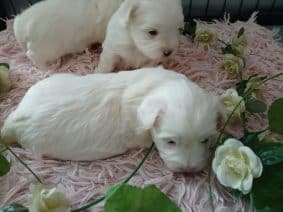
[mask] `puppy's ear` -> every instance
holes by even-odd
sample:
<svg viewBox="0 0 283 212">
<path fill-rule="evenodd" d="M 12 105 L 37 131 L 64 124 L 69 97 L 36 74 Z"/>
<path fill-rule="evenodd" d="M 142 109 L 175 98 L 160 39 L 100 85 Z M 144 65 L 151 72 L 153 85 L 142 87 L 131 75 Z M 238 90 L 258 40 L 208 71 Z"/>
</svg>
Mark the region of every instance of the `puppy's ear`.
<svg viewBox="0 0 283 212">
<path fill-rule="evenodd" d="M 138 120 L 141 124 L 142 129 L 148 130 L 152 128 L 165 111 L 166 108 L 164 104 L 159 101 L 149 98 L 144 100 L 138 109 L 137 114 Z"/>
<path fill-rule="evenodd" d="M 138 8 L 138 1 L 128 1 L 123 4 L 125 5 L 122 5 L 123 9 L 122 8 L 123 14 L 123 16 L 121 18 L 121 22 L 124 27 L 128 26 L 129 22 L 133 19 Z"/>
</svg>

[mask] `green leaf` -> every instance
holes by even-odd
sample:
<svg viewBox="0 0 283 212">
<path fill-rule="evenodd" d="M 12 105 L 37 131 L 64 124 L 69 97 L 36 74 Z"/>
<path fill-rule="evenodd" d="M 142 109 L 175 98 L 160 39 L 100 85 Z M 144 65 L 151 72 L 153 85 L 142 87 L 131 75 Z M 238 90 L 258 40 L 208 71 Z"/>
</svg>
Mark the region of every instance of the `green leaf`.
<svg viewBox="0 0 283 212">
<path fill-rule="evenodd" d="M 243 27 L 241 28 L 240 29 L 237 36 L 238 38 L 243 35 L 245 30 L 244 29 Z"/>
<path fill-rule="evenodd" d="M 281 98 L 276 100 L 275 100 L 269 108 L 268 113 L 268 117 L 270 129 L 271 132 L 283 135 L 283 98 Z"/>
<path fill-rule="evenodd" d="M 283 144 L 281 143 L 269 142 L 265 142 L 267 143 L 262 144 L 259 149 L 257 153 L 263 164 L 264 165 L 268 166 L 277 164 L 283 162 Z"/>
<path fill-rule="evenodd" d="M 153 185 L 147 187 L 143 189 L 125 184 L 122 184 L 118 190 L 107 199 L 104 209 L 105 209 L 105 212 L 128 212 L 126 211 L 135 212 L 155 212 L 159 211 L 166 212 L 181 212 L 181 210 L 164 194 L 157 188 Z"/>
<path fill-rule="evenodd" d="M 247 84 L 254 78 L 257 77 L 257 74 L 253 74 L 255 75 L 251 75 L 247 80 L 242 80 L 236 84 L 236 89 L 239 95 L 242 96 L 243 96 L 243 95 L 245 92 L 247 88 Z M 258 79 L 262 80 L 266 79 L 266 77 L 261 77 Z"/>
<path fill-rule="evenodd" d="M 105 195 L 105 198 L 108 199 L 115 193 L 116 193 L 117 190 L 120 189 L 123 184 L 117 184 L 115 185 L 110 187 L 107 191 Z"/>
<path fill-rule="evenodd" d="M 236 84 L 236 89 L 239 95 L 242 96 L 243 96 L 244 93 L 247 87 L 248 80 L 244 80 L 240 81 L 240 82 Z"/>
<path fill-rule="evenodd" d="M 263 102 L 259 100 L 255 99 L 252 99 L 248 100 L 245 104 L 247 111 L 254 113 L 262 113 L 266 111 L 267 109 L 267 105 Z"/>
<path fill-rule="evenodd" d="M 0 67 L 3 66 L 9 70 L 10 68 L 9 64 L 5 63 L 0 63 Z"/>
<path fill-rule="evenodd" d="M 237 199 L 241 199 L 243 197 L 243 193 L 241 191 L 234 189 L 229 189 L 230 193 Z"/>
<path fill-rule="evenodd" d="M 21 205 L 16 203 L 12 204 L 8 206 L 6 206 L 0 209 L 0 212 L 28 212 L 29 210 Z"/>
<path fill-rule="evenodd" d="M 2 155 L 0 155 L 0 176 L 3 176 L 7 174 L 10 170 L 10 164 L 8 160 Z"/>
<path fill-rule="evenodd" d="M 7 150 L 6 146 L 4 146 L 1 142 L 1 138 L 0 140 L 0 154 L 1 154 Z"/>
<path fill-rule="evenodd" d="M 231 44 L 227 44 L 226 47 L 222 48 L 222 53 L 225 54 L 234 54 L 234 52 L 233 48 Z"/>
<path fill-rule="evenodd" d="M 244 145 L 248 146 L 249 147 L 255 152 L 257 152 L 259 150 L 260 146 L 260 142 L 258 136 L 261 132 L 245 132 L 245 135 L 240 139 Z"/>
<path fill-rule="evenodd" d="M 266 211 L 275 212 L 282 212 L 283 210 L 283 205 L 282 201 L 283 193 L 283 163 L 280 163 L 275 165 L 266 167 L 264 168 L 262 176 L 254 181 L 253 187 L 254 203 L 256 208 L 258 212 L 268 212 Z"/>
<path fill-rule="evenodd" d="M 195 37 L 196 27 L 196 22 L 192 20 L 187 21 L 189 22 L 185 22 L 184 27 L 184 29 L 183 34 L 185 35 L 187 34 L 193 37 L 193 38 Z"/>
<path fill-rule="evenodd" d="M 222 134 L 220 138 L 220 144 L 223 144 L 227 139 L 232 138 L 234 137 L 230 134 Z"/>
</svg>

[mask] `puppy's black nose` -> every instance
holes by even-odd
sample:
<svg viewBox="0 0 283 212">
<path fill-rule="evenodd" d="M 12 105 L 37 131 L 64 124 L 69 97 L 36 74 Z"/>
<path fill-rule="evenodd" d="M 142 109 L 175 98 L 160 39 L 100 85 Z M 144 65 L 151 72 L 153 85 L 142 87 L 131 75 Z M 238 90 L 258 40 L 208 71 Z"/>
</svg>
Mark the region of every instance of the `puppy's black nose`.
<svg viewBox="0 0 283 212">
<path fill-rule="evenodd" d="M 164 56 L 167 57 L 171 55 L 173 51 L 169 50 L 165 50 L 163 53 Z"/>
</svg>

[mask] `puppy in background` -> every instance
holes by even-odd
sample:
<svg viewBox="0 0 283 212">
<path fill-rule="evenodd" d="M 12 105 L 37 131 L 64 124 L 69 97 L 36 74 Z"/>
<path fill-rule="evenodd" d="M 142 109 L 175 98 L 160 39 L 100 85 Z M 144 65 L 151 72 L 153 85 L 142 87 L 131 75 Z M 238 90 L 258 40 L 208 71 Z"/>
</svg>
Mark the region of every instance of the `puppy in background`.
<svg viewBox="0 0 283 212">
<path fill-rule="evenodd" d="M 95 71 L 104 73 L 113 71 L 115 69 L 121 70 L 126 69 L 134 69 L 149 66 L 154 66 L 161 63 L 176 52 L 179 45 L 180 29 L 182 29 L 184 20 L 181 0 L 125 0 L 120 7 L 111 18 L 107 28 L 106 37 L 103 43 L 103 51 L 100 58 L 99 64 Z"/>
<path fill-rule="evenodd" d="M 80 52 L 84 50 L 94 43 L 102 43 L 105 37 L 107 25 L 111 17 L 123 1 L 124 0 L 46 0 L 35 4 L 16 17 L 14 23 L 14 32 L 17 40 L 26 51 L 27 56 L 37 65 L 41 67 L 46 67 L 57 59 L 66 54 Z"/>
<path fill-rule="evenodd" d="M 169 168 L 174 171 L 184 171 L 193 172 L 201 170 L 206 166 L 209 155 L 209 145 L 208 138 L 216 133 L 217 115 L 220 108 L 219 97 L 208 93 L 189 80 L 184 75 L 159 67 L 106 74 L 92 74 L 84 76 L 78 76 L 71 74 L 58 74 L 38 82 L 29 89 L 16 110 L 9 115 L 5 122 L 1 132 L 1 136 L 5 142 L 18 141 L 23 147 L 31 150 L 36 153 L 64 160 L 93 160 L 106 158 L 123 153 L 129 149 L 139 146 L 148 147 L 154 142 L 162 159 Z"/>
<path fill-rule="evenodd" d="M 179 35 L 177 30 L 183 26 L 183 16 L 181 2 L 180 0 L 59 0 L 47 0 L 34 5 L 15 18 L 14 26 L 14 30 L 17 41 L 23 46 L 26 51 L 27 56 L 37 65 L 41 67 L 46 67 L 57 59 L 66 54 L 80 52 L 94 43 L 103 43 L 107 31 L 107 35 L 106 40 L 103 46 L 103 51 L 97 72 L 109 72 L 114 69 L 133 68 L 156 65 L 174 53 L 177 50 Z M 110 25 L 107 26 L 111 17 Z M 114 12 L 118 9 L 117 13 Z"/>
</svg>

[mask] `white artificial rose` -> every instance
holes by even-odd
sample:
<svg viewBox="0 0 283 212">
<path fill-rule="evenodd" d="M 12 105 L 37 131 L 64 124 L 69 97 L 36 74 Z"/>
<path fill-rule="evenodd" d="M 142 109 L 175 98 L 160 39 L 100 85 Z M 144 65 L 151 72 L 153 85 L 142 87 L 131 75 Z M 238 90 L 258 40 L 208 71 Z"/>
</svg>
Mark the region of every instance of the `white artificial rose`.
<svg viewBox="0 0 283 212">
<path fill-rule="evenodd" d="M 263 80 L 257 77 L 253 77 L 247 84 L 247 86 L 245 90 L 246 93 L 247 91 L 252 89 L 253 90 L 252 95 L 254 98 L 259 99 L 263 99 L 263 82 L 262 84 Z"/>
<path fill-rule="evenodd" d="M 55 188 L 49 189 L 44 188 L 41 186 L 33 186 L 32 191 L 33 195 L 32 199 L 32 203 L 29 208 L 29 212 L 69 212 L 71 211 L 69 202 L 63 193 L 59 191 Z"/>
<path fill-rule="evenodd" d="M 223 58 L 220 62 L 220 67 L 222 70 L 227 72 L 229 76 L 229 78 L 233 78 L 232 79 L 239 77 L 244 67 L 244 63 L 243 59 L 232 54 L 225 54 Z"/>
<path fill-rule="evenodd" d="M 231 138 L 226 140 L 224 144 L 220 146 L 216 149 L 215 156 L 212 163 L 212 167 L 220 183 L 224 186 L 239 190 L 244 194 L 251 192 L 253 182 L 253 178 L 257 178 L 261 176 L 263 169 L 262 163 L 258 157 L 249 147 L 245 146 L 239 141 L 236 139 Z"/>
<path fill-rule="evenodd" d="M 234 112 L 232 116 L 235 117 L 240 118 L 242 113 L 245 111 L 245 103 L 242 99 L 242 97 L 238 95 L 238 92 L 234 89 L 228 89 L 221 97 L 221 102 L 224 107 L 225 110 L 227 115 L 229 116 L 232 113 L 236 106 L 240 103 L 240 105 L 237 108 Z M 241 103 L 239 102 L 242 101 L 242 102 Z"/>
<path fill-rule="evenodd" d="M 217 35 L 215 31 L 211 29 L 207 28 L 198 28 L 195 33 L 195 37 L 194 40 L 196 43 L 200 43 L 208 45 L 214 44 L 217 39 Z"/>
</svg>

